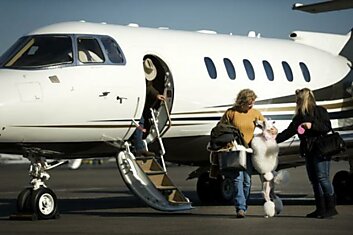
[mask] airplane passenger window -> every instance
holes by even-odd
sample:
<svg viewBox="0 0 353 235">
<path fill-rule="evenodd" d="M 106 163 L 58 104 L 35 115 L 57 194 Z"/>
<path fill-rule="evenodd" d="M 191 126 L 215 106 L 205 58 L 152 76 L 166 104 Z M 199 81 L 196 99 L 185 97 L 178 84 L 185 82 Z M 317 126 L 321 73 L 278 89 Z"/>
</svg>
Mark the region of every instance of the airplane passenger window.
<svg viewBox="0 0 353 235">
<path fill-rule="evenodd" d="M 115 40 L 109 37 L 102 37 L 101 40 L 105 49 L 106 54 L 107 54 L 110 61 L 115 64 L 125 64 L 125 59 L 123 54 L 119 46 Z"/>
<path fill-rule="evenodd" d="M 233 80 L 236 78 L 236 73 L 234 67 L 232 63 L 228 58 L 224 58 L 223 60 L 228 74 L 229 78 Z"/>
<path fill-rule="evenodd" d="M 310 82 L 311 78 L 310 73 L 306 65 L 302 62 L 299 63 L 299 64 L 305 80 L 306 82 Z"/>
<path fill-rule="evenodd" d="M 265 60 L 262 61 L 267 77 L 269 81 L 273 81 L 274 79 L 274 75 L 273 70 L 269 62 Z"/>
<path fill-rule="evenodd" d="M 250 80 L 254 80 L 255 78 L 255 73 L 252 65 L 250 61 L 246 59 L 244 59 L 243 62 L 245 69 L 247 73 L 248 77 Z"/>
<path fill-rule="evenodd" d="M 209 75 L 212 79 L 216 79 L 217 77 L 217 73 L 216 68 L 213 62 L 209 57 L 205 57 L 204 59 L 207 70 Z"/>
<path fill-rule="evenodd" d="M 282 65 L 283 68 L 288 81 L 293 81 L 293 74 L 291 69 L 288 63 L 284 61 L 283 60 Z"/>
<path fill-rule="evenodd" d="M 85 37 L 86 38 L 79 38 L 77 39 L 78 53 L 78 57 L 80 62 L 85 63 L 102 63 L 104 62 L 104 58 L 103 53 L 99 44 L 97 40 L 93 38 L 89 38 Z"/>
<path fill-rule="evenodd" d="M 56 36 L 40 35 L 38 36 L 34 36 L 28 37 L 28 40 L 17 48 L 17 52 L 6 62 L 5 67 L 28 68 L 48 66 L 58 65 L 63 64 L 73 63 L 72 52 L 72 39 L 68 36 Z"/>
</svg>

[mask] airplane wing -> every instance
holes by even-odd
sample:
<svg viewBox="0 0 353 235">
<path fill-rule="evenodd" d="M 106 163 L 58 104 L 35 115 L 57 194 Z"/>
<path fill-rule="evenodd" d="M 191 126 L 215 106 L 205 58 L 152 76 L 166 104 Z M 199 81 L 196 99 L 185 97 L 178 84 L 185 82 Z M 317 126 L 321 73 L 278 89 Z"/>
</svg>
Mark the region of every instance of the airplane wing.
<svg viewBox="0 0 353 235">
<path fill-rule="evenodd" d="M 315 3 L 306 5 L 299 3 L 294 4 L 292 8 L 294 10 L 298 10 L 307 12 L 312 13 L 318 13 L 331 11 L 342 10 L 346 9 L 353 8 L 353 1 L 349 0 L 331 0 L 333 1 L 328 1 Z"/>
</svg>

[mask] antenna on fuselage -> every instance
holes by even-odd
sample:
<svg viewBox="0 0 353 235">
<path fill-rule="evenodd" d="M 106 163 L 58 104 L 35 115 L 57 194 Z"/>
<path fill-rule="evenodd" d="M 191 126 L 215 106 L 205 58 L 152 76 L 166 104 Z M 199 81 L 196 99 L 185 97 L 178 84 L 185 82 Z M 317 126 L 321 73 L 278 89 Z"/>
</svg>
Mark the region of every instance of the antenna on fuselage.
<svg viewBox="0 0 353 235">
<path fill-rule="evenodd" d="M 261 36 L 260 32 L 259 34 L 258 32 L 257 36 L 255 31 L 249 31 L 248 36 L 249 37 L 253 38 L 257 37 L 255 38 L 260 38 Z"/>
</svg>

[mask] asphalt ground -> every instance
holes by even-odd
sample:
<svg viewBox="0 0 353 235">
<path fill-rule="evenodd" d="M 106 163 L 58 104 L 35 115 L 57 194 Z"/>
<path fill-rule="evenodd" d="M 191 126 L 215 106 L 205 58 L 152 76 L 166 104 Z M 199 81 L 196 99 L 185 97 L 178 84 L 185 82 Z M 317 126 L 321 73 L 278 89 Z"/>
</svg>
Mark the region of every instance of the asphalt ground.
<svg viewBox="0 0 353 235">
<path fill-rule="evenodd" d="M 196 167 L 171 165 L 168 169 L 168 174 L 184 193 L 193 203 L 194 210 L 172 213 L 157 211 L 148 207 L 130 192 L 122 180 L 114 162 L 109 162 L 99 165 L 83 165 L 79 170 L 69 170 L 64 165 L 50 171 L 51 178 L 47 185 L 57 194 L 60 213 L 60 218 L 53 220 L 19 221 L 9 219 L 10 215 L 16 212 L 16 199 L 19 192 L 28 185 L 28 164 L 12 165 L 0 165 L 0 235 L 19 234 L 56 234 L 152 234 L 276 234 L 331 234 L 353 234 L 353 205 L 338 205 L 337 209 L 340 214 L 331 219 L 316 219 L 306 218 L 305 215 L 314 209 L 312 190 L 307 178 L 304 167 L 289 169 L 290 181 L 285 185 L 278 186 L 276 191 L 283 200 L 284 204 L 284 211 L 279 215 L 272 218 L 264 218 L 259 180 L 257 176 L 253 176 L 252 193 L 248 212 L 245 219 L 236 219 L 233 205 L 202 205 L 197 196 L 196 189 L 196 180 L 185 181 L 187 175 Z M 332 178 L 335 172 L 348 169 L 348 162 L 333 162 L 331 169 Z"/>
</svg>

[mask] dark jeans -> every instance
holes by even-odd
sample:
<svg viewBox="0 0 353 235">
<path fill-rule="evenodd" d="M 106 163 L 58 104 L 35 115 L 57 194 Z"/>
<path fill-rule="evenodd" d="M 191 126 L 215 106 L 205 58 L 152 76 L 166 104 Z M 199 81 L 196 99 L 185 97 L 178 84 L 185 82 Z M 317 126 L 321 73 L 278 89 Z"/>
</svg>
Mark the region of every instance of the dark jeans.
<svg viewBox="0 0 353 235">
<path fill-rule="evenodd" d="M 136 128 L 133 134 L 132 139 L 134 143 L 135 151 L 140 151 L 145 149 L 145 146 L 143 140 L 143 132 L 140 128 Z M 141 117 L 140 121 L 139 119 L 139 124 L 142 129 L 144 128 L 144 121 L 145 123 L 144 117 Z"/>
<path fill-rule="evenodd" d="M 305 159 L 306 159 L 306 168 L 308 176 L 309 179 L 312 185 L 314 193 L 315 196 L 320 197 L 327 196 L 331 196 L 334 194 L 334 190 L 332 185 L 330 181 L 330 175 L 329 177 L 330 169 L 330 163 L 331 161 L 326 159 L 322 159 L 316 155 L 314 154 L 308 154 Z"/>
</svg>

